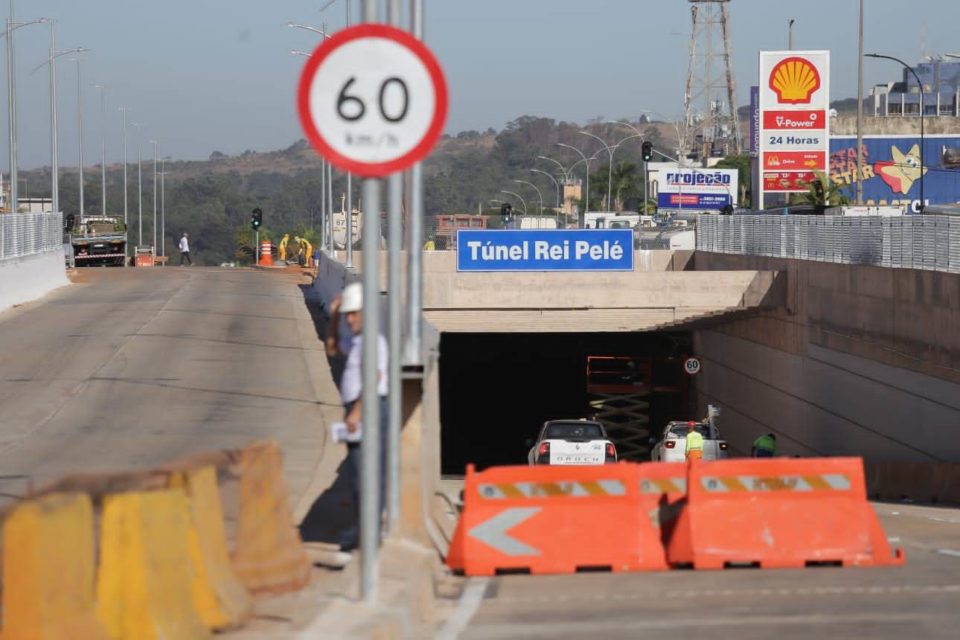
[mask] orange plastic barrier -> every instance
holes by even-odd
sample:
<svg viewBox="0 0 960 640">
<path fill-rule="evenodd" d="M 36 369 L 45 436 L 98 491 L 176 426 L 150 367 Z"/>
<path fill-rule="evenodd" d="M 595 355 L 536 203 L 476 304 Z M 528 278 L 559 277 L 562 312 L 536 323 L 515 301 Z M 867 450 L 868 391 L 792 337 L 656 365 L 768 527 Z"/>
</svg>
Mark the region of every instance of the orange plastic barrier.
<svg viewBox="0 0 960 640">
<path fill-rule="evenodd" d="M 646 511 L 638 508 L 642 465 L 622 463 L 617 465 L 573 467 L 529 466 L 496 467 L 478 473 L 469 465 L 464 486 L 464 508 L 447 557 L 448 567 L 471 576 L 513 572 L 528 572 L 534 574 L 554 574 L 593 570 L 626 571 L 667 569 L 659 532 Z"/>
<path fill-rule="evenodd" d="M 268 240 L 261 241 L 261 248 L 260 252 L 259 265 L 264 266 L 273 266 L 272 251 L 272 243 Z"/>
<path fill-rule="evenodd" d="M 300 589 L 309 582 L 312 565 L 303 546 L 299 533 L 294 524 L 283 474 L 282 456 L 276 442 L 259 442 L 248 446 L 242 451 L 240 461 L 241 485 L 241 500 L 232 565 L 242 584 L 253 593 L 290 591 Z"/>
<path fill-rule="evenodd" d="M 901 550 L 892 551 L 873 509 L 867 501 L 862 460 L 857 458 L 776 459 L 693 461 L 688 466 L 688 500 L 676 524 L 676 531 L 666 550 L 670 565 L 691 565 L 696 569 L 719 569 L 731 566 L 749 565 L 764 568 L 795 568 L 823 564 L 850 566 L 899 565 L 906 560 Z"/>
<path fill-rule="evenodd" d="M 687 467 L 683 464 L 659 462 L 640 463 L 639 498 L 640 509 L 647 516 L 654 527 L 659 530 L 660 538 L 664 547 L 674 542 L 677 534 L 675 525 L 686 503 Z"/>
</svg>

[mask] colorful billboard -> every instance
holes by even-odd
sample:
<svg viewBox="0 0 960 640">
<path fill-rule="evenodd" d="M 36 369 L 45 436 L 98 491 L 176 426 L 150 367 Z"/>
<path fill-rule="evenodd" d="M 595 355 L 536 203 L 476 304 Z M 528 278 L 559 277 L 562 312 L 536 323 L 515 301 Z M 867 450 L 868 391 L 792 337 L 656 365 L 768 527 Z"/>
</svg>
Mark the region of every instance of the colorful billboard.
<svg viewBox="0 0 960 640">
<path fill-rule="evenodd" d="M 909 213 L 917 213 L 920 200 L 920 185 L 922 176 L 925 204 L 947 204 L 960 202 L 960 136 L 925 135 L 923 147 L 923 167 L 920 166 L 920 140 L 918 136 L 864 136 L 863 145 L 864 156 L 862 178 L 864 204 L 880 206 L 909 206 Z M 853 202 L 858 178 L 855 136 L 833 136 L 830 147 L 829 174 L 832 181 L 842 187 L 843 191 Z"/>
<path fill-rule="evenodd" d="M 705 169 L 681 168 L 661 171 L 658 183 L 658 209 L 680 210 L 685 209 L 719 211 L 725 206 L 735 204 L 738 191 L 738 171 L 734 169 Z"/>
<path fill-rule="evenodd" d="M 776 52 L 760 52 L 759 135 L 760 168 L 762 172 L 761 193 L 768 191 L 783 193 L 801 191 L 806 191 L 805 179 L 812 172 L 826 172 L 829 141 L 829 51 L 780 51 Z"/>
</svg>

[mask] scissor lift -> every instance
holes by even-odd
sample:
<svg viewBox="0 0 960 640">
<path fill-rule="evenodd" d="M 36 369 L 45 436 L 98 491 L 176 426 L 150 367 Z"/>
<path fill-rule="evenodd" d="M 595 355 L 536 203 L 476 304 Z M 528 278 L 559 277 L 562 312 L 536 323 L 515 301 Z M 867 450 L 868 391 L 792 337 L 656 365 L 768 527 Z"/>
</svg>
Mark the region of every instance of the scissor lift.
<svg viewBox="0 0 960 640">
<path fill-rule="evenodd" d="M 590 406 L 596 419 L 603 424 L 617 448 L 619 458 L 634 461 L 649 460 L 650 396 L 652 392 L 652 364 L 651 359 L 627 356 L 587 356 L 587 390 Z"/>
</svg>

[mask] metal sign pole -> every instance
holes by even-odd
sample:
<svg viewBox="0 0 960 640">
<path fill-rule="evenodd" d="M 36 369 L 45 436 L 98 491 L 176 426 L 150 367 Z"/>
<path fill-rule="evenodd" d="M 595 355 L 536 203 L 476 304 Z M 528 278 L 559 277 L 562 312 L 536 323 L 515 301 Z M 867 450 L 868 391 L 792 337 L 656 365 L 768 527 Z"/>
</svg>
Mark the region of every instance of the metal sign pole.
<svg viewBox="0 0 960 640">
<path fill-rule="evenodd" d="M 377 361 L 379 337 L 379 301 L 380 180 L 369 178 L 363 181 L 362 191 L 363 213 L 362 255 L 363 287 L 362 364 L 362 420 L 363 424 L 361 470 L 361 502 L 360 507 L 361 597 L 367 604 L 376 602 L 379 582 L 378 567 L 381 510 L 380 479 L 384 471 L 381 467 L 379 398 L 377 392 Z M 363 22 L 378 22 L 378 0 L 363 0 Z"/>
<path fill-rule="evenodd" d="M 409 229 L 407 303 L 407 338 L 405 346 L 403 363 L 408 366 L 415 367 L 422 365 L 421 346 L 422 327 L 421 322 L 422 292 L 423 222 L 423 204 L 422 165 L 417 161 L 410 170 L 410 181 L 411 187 L 409 217 Z M 424 20 L 423 0 L 411 0 L 410 7 L 411 33 L 422 41 Z"/>
<path fill-rule="evenodd" d="M 255 233 L 255 265 L 259 265 L 260 255 L 259 232 L 258 229 Z"/>
<path fill-rule="evenodd" d="M 403 174 L 399 172 L 388 177 L 388 339 L 389 349 L 388 372 L 388 432 L 386 440 L 387 446 L 387 494 L 386 498 L 387 520 L 387 531 L 395 532 L 399 523 L 400 503 L 400 438 L 402 403 L 401 357 L 402 323 L 402 306 L 401 271 Z M 401 20 L 401 0 L 388 0 L 388 23 L 399 28 Z"/>
<path fill-rule="evenodd" d="M 364 601 L 372 603 L 377 599 L 378 579 L 377 565 L 378 559 L 381 508 L 380 483 L 382 471 L 380 463 L 380 410 L 377 389 L 377 362 L 379 335 L 379 241 L 380 180 L 367 178 L 363 183 L 363 224 L 364 232 L 362 237 L 363 297 L 362 352 L 362 421 L 360 526 L 361 594 Z"/>
</svg>

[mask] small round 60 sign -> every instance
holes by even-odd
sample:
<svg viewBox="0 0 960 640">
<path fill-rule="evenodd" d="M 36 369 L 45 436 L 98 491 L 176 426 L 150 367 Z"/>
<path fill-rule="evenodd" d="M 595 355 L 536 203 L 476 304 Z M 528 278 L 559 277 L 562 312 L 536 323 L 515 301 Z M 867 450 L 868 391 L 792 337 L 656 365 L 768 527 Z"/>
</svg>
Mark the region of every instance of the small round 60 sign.
<svg viewBox="0 0 960 640">
<path fill-rule="evenodd" d="M 301 122 L 307 137 L 316 150 L 338 168 L 366 177 L 382 177 L 405 169 L 425 157 L 439 138 L 447 116 L 448 100 L 446 83 L 438 62 L 424 44 L 405 31 L 383 24 L 362 24 L 341 31 L 321 44 L 313 53 L 302 71 L 298 92 L 298 109 Z"/>
<path fill-rule="evenodd" d="M 692 376 L 698 374 L 701 369 L 701 361 L 697 358 L 691 357 L 686 359 L 684 363 L 684 368 L 687 374 Z"/>
</svg>

